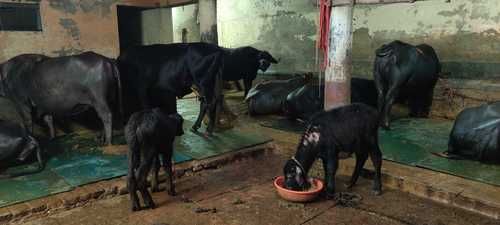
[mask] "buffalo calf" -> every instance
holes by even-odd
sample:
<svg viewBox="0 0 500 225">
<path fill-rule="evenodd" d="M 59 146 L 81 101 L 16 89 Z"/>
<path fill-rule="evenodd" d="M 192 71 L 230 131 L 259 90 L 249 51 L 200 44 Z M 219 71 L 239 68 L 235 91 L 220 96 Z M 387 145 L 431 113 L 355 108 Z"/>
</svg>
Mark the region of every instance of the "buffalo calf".
<svg viewBox="0 0 500 225">
<path fill-rule="evenodd" d="M 141 209 L 137 193 L 138 190 L 143 197 L 146 208 L 154 208 L 155 204 L 150 194 L 147 189 L 147 176 L 153 166 L 154 172 L 153 176 L 157 177 L 158 170 L 156 165 L 159 155 L 163 160 L 164 166 L 169 182 L 168 194 L 172 196 L 175 195 L 175 188 L 173 182 L 172 166 L 173 142 L 176 136 L 181 136 L 183 133 L 183 119 L 178 113 L 166 114 L 158 108 L 155 108 L 134 113 L 130 118 L 125 129 L 125 135 L 127 143 L 129 147 L 128 155 L 129 167 L 127 185 L 131 198 L 132 206 L 132 210 L 136 211 Z"/>
<path fill-rule="evenodd" d="M 381 183 L 380 178 L 382 159 L 382 155 L 378 143 L 378 114 L 375 109 L 367 105 L 360 103 L 355 103 L 350 105 L 341 107 L 329 111 L 317 113 L 310 121 L 299 143 L 294 157 L 286 162 L 284 169 L 285 181 L 284 186 L 289 189 L 294 190 L 305 190 L 309 188 L 309 184 L 307 175 L 309 170 L 317 158 L 321 158 L 323 162 L 323 166 L 325 174 L 326 190 L 327 197 L 332 198 L 335 192 L 335 177 L 339 159 L 354 153 L 356 157 L 356 166 L 350 181 L 347 185 L 348 189 L 354 186 L 369 155 L 375 168 L 375 173 L 373 189 L 374 194 L 379 195 L 381 192 Z"/>
<path fill-rule="evenodd" d="M 390 123 L 389 118 L 392 105 L 400 93 L 408 100 L 410 111 L 410 116 L 417 117 L 427 117 L 429 114 L 433 96 L 433 90 L 438 78 L 441 68 L 439 60 L 433 48 L 427 44 L 422 44 L 415 46 L 399 41 L 394 41 L 390 43 L 382 46 L 375 51 L 376 56 L 374 64 L 374 71 L 373 73 L 378 95 L 378 108 L 381 115 L 381 126 L 386 129 L 390 129 Z"/>
</svg>

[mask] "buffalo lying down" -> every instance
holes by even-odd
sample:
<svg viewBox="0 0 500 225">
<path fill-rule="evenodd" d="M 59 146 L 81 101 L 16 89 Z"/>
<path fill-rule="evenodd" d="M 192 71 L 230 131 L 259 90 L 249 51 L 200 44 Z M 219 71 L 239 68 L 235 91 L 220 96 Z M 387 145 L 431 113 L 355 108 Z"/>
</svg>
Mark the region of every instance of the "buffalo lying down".
<svg viewBox="0 0 500 225">
<path fill-rule="evenodd" d="M 373 192 L 377 195 L 381 193 L 381 173 L 382 155 L 378 143 L 378 114 L 375 108 L 359 103 L 352 104 L 316 114 L 309 123 L 298 145 L 296 153 L 292 159 L 287 161 L 284 167 L 285 187 L 292 190 L 307 190 L 308 186 L 308 172 L 317 158 L 322 158 L 325 177 L 324 180 L 326 184 L 326 193 L 328 197 L 333 197 L 335 192 L 335 176 L 338 165 L 338 160 L 343 155 L 354 153 L 356 157 L 356 163 L 351 180 L 348 184 L 348 188 L 352 187 L 356 183 L 360 173 L 368 157 L 372 160 L 375 170 L 375 174 L 373 186 Z"/>
<path fill-rule="evenodd" d="M 382 46 L 375 51 L 376 55 L 373 74 L 378 93 L 378 108 L 381 115 L 381 126 L 388 130 L 390 126 L 389 118 L 392 105 L 400 93 L 407 97 L 410 110 L 410 116 L 421 117 L 427 117 L 429 113 L 432 104 L 433 90 L 438 78 L 441 68 L 439 60 L 434 50 L 431 46 L 424 44 L 415 46 L 399 41 L 394 41 L 390 43 Z"/>
<path fill-rule="evenodd" d="M 51 138 L 55 136 L 53 117 L 64 117 L 79 113 L 93 107 L 104 124 L 105 143 L 111 146 L 112 130 L 112 106 L 118 105 L 121 109 L 121 93 L 119 73 L 114 61 L 101 55 L 91 52 L 86 52 L 78 55 L 52 58 L 36 55 L 21 55 L 7 61 L 2 67 L 3 82 L 0 89 L 0 93 L 9 98 L 18 105 L 26 125 L 28 124 L 27 115 L 31 116 L 31 121 L 42 117 L 50 129 Z"/>
<path fill-rule="evenodd" d="M 43 170 L 44 165 L 42 160 L 41 151 L 38 143 L 36 139 L 31 136 L 26 130 L 26 129 L 19 125 L 9 121 L 0 120 L 0 169 L 6 169 L 1 167 L 7 165 L 11 162 L 23 162 L 27 160 L 27 158 L 35 153 L 38 161 L 38 167 L 35 171 L 31 172 L 24 172 L 13 174 L 0 174 L 0 178 L 14 177 L 34 173 Z"/>
<path fill-rule="evenodd" d="M 451 155 L 457 155 L 461 157 L 479 161 L 492 162 L 500 162 L 500 102 L 494 103 L 466 109 L 461 112 L 457 117 L 450 135 L 448 145 L 448 149 L 447 153 Z"/>
<path fill-rule="evenodd" d="M 319 86 L 317 83 L 309 83 L 295 90 L 288 95 L 284 107 L 285 115 L 290 118 L 298 118 L 303 120 L 307 120 L 316 112 L 323 110 L 324 106 L 324 85 Z M 360 78 L 351 78 L 351 102 L 356 103 L 354 102 L 364 103 L 371 106 L 376 107 L 376 89 L 373 81 Z"/>
<path fill-rule="evenodd" d="M 310 74 L 305 77 L 298 77 L 287 80 L 277 80 L 265 81 L 256 85 L 256 86 L 251 89 L 246 97 L 246 101 L 248 106 L 249 115 L 279 114 L 283 112 L 283 105 L 289 93 L 307 83 L 310 78 Z"/>
</svg>

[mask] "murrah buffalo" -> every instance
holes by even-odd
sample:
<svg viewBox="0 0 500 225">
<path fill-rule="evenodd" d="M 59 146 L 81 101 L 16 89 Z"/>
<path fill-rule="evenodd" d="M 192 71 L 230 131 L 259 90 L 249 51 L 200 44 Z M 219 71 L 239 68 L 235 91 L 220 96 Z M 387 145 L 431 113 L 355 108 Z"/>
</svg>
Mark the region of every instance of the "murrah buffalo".
<svg viewBox="0 0 500 225">
<path fill-rule="evenodd" d="M 433 48 L 426 44 L 422 44 L 415 46 L 399 41 L 394 41 L 378 48 L 375 52 L 375 58 L 373 74 L 377 89 L 378 101 L 378 108 L 381 115 L 381 126 L 386 129 L 390 129 L 390 113 L 392 105 L 400 93 L 407 98 L 411 117 L 427 117 L 429 114 L 433 96 L 433 90 L 438 78 L 441 68 L 439 60 Z"/>
<path fill-rule="evenodd" d="M 62 117 L 74 115 L 93 108 L 103 123 L 104 131 L 104 142 L 111 146 L 113 113 L 113 106 L 121 107 L 121 85 L 118 69 L 113 60 L 93 52 L 86 52 L 78 55 L 51 58 L 42 56 L 36 57 L 28 57 L 21 55 L 7 61 L 2 67 L 2 84 L 0 90 L 0 94 L 12 100 L 20 109 L 22 115 L 30 115 L 31 122 L 42 117 L 50 129 L 50 136 L 55 138 L 55 131 L 53 117 Z M 28 124 L 26 116 L 24 116 L 25 124 Z"/>
</svg>

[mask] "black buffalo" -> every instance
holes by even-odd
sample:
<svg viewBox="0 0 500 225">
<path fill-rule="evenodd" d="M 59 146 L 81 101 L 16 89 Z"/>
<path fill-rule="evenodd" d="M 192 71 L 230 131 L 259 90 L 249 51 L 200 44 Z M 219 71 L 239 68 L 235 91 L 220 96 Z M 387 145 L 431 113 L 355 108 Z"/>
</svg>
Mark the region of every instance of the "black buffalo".
<svg viewBox="0 0 500 225">
<path fill-rule="evenodd" d="M 42 158 L 42 152 L 37 140 L 27 132 L 25 128 L 15 123 L 8 121 L 0 120 L 0 169 L 7 169 L 2 167 L 4 166 L 11 165 L 18 162 L 25 162 L 32 154 L 36 154 L 36 156 L 38 163 L 38 167 L 35 171 L 29 172 L 21 172 L 10 174 L 0 174 L 0 178 L 7 178 L 25 175 L 41 171 L 45 167 Z"/>
<path fill-rule="evenodd" d="M 43 56 L 25 55 L 16 56 L 2 65 L 2 84 L 0 93 L 15 102 L 24 117 L 26 127 L 28 123 L 26 114 L 30 116 L 31 122 L 42 117 L 50 129 L 50 136 L 55 138 L 55 131 L 52 117 L 63 117 L 77 114 L 92 108 L 96 111 L 104 126 L 105 143 L 111 146 L 113 113 L 113 106 L 121 107 L 121 84 L 118 70 L 113 60 L 93 52 L 87 52 L 77 55 L 51 58 Z"/>
<path fill-rule="evenodd" d="M 429 114 L 433 96 L 433 90 L 438 78 L 441 68 L 439 60 L 433 48 L 427 44 L 422 44 L 415 46 L 399 41 L 394 41 L 390 43 L 382 46 L 375 51 L 376 55 L 373 74 L 378 93 L 378 108 L 381 115 L 381 126 L 388 130 L 390 126 L 390 113 L 392 105 L 400 93 L 407 98 L 410 110 L 410 116 L 417 117 L 427 117 Z"/>
<path fill-rule="evenodd" d="M 288 94 L 308 82 L 312 75 L 306 75 L 306 77 L 296 77 L 291 79 L 285 80 L 277 80 L 265 81 L 256 85 L 256 86 L 251 89 L 246 97 L 249 115 L 254 115 L 278 114 L 283 112 L 283 105 L 285 101 Z"/>
<path fill-rule="evenodd" d="M 266 51 L 261 51 L 252 47 L 246 46 L 248 47 L 233 48 L 235 49 L 228 48 L 224 48 L 224 65 L 223 80 L 228 81 L 236 81 L 238 89 L 242 89 L 239 85 L 239 80 L 243 79 L 244 83 L 244 96 L 248 96 L 247 95 L 252 85 L 253 80 L 256 78 L 258 70 L 265 72 L 273 62 L 275 64 L 279 62 L 270 54 Z"/>
<path fill-rule="evenodd" d="M 210 119 L 207 129 L 207 133 L 211 134 L 214 129 L 216 107 L 222 103 L 222 78 L 223 62 L 222 58 L 223 49 L 215 45 L 206 43 L 179 43 L 177 44 L 160 44 L 145 46 L 138 46 L 130 48 L 120 54 L 118 61 L 119 67 L 122 75 L 123 85 L 126 92 L 124 95 L 126 99 L 137 103 L 134 108 L 130 108 L 126 110 L 128 115 L 140 110 L 159 107 L 166 113 L 176 113 L 176 98 L 180 98 L 192 92 L 191 86 L 196 86 L 200 95 L 200 111 L 197 119 L 192 128 L 193 131 L 197 131 L 201 125 L 202 120 L 207 111 Z M 134 106 L 133 103 L 128 106 Z"/>
<path fill-rule="evenodd" d="M 463 158 L 487 162 L 491 162 L 500 163 L 500 102 L 495 102 L 497 103 L 488 104 L 463 110 L 457 117 L 449 137 L 448 148 L 448 154 L 457 156 Z"/>
<path fill-rule="evenodd" d="M 183 119 L 178 113 L 166 114 L 158 108 L 155 108 L 134 113 L 130 118 L 125 129 L 125 135 L 129 148 L 128 154 L 129 166 L 127 186 L 131 197 L 132 209 L 134 211 L 141 209 L 136 191 L 139 190 L 147 208 L 154 208 L 155 204 L 147 189 L 147 177 L 151 169 L 153 169 L 153 176 L 154 180 L 153 187 L 157 189 L 158 163 L 158 157 L 162 156 L 167 177 L 169 183 L 168 194 L 172 196 L 175 195 L 175 188 L 173 182 L 172 162 L 173 148 L 173 142 L 176 136 L 181 136 L 183 133 Z"/>
<path fill-rule="evenodd" d="M 346 187 L 351 188 L 356 182 L 369 155 L 373 163 L 375 170 L 373 189 L 374 194 L 379 195 L 381 192 L 381 173 L 382 155 L 378 143 L 378 114 L 376 109 L 361 103 L 355 103 L 350 105 L 340 107 L 324 112 L 317 113 L 310 121 L 298 145 L 296 153 L 292 159 L 287 161 L 284 167 L 285 180 L 284 185 L 287 189 L 296 190 L 307 190 L 309 186 L 308 178 L 307 174 L 317 158 L 322 158 L 325 177 L 327 197 L 333 197 L 335 190 L 335 177 L 339 159 L 354 153 L 356 157 L 356 164 L 350 181 Z"/>
<path fill-rule="evenodd" d="M 318 111 L 322 111 L 324 108 L 324 84 L 319 85 L 318 83 L 309 83 L 290 93 L 287 97 L 284 106 L 284 111 L 286 116 L 293 119 L 297 118 L 303 120 L 307 120 Z M 366 104 L 375 107 L 377 106 L 376 88 L 374 82 L 371 80 L 359 78 L 351 78 L 351 102 L 355 103 L 357 102 Z"/>
</svg>

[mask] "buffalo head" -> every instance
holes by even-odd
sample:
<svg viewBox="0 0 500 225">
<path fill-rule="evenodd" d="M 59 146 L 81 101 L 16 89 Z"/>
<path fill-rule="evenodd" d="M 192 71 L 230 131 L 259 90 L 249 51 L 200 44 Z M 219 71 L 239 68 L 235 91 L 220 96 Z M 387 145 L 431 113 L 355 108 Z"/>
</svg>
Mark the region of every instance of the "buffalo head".
<svg viewBox="0 0 500 225">
<path fill-rule="evenodd" d="M 271 54 L 266 51 L 260 51 L 258 55 L 259 67 L 260 70 L 264 72 L 267 70 L 271 63 L 275 64 L 279 63 L 278 62 Z"/>
<path fill-rule="evenodd" d="M 284 187 L 290 190 L 299 191 L 307 190 L 310 186 L 309 182 L 307 180 L 307 175 L 305 171 L 303 171 L 302 167 L 295 162 L 295 160 L 288 160 L 285 165 L 284 168 L 284 175 L 285 179 L 284 183 Z"/>
</svg>

